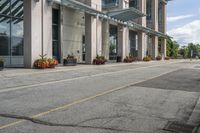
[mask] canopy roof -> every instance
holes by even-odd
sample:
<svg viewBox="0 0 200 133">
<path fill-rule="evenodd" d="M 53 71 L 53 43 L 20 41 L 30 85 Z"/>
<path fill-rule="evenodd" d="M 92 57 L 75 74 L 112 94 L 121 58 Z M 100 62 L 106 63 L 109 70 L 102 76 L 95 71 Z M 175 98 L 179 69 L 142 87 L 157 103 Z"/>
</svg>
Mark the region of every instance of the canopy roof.
<svg viewBox="0 0 200 133">
<path fill-rule="evenodd" d="M 142 13 L 138 10 L 134 8 L 123 9 L 107 13 L 104 13 L 93 8 L 92 7 L 78 1 L 74 0 L 48 0 L 51 4 L 56 3 L 65 6 L 75 9 L 76 9 L 80 11 L 85 12 L 92 15 L 116 22 L 123 25 L 128 27 L 131 29 L 142 31 L 151 34 L 156 35 L 160 37 L 168 38 L 169 37 L 165 34 L 160 32 L 158 32 L 150 28 L 142 26 L 142 25 L 135 23 L 130 20 L 132 20 L 136 18 L 145 16 L 146 15 Z"/>
<path fill-rule="evenodd" d="M 109 12 L 108 15 L 109 16 L 110 16 L 117 19 L 125 22 L 128 21 L 141 17 L 145 16 L 145 14 L 144 14 L 140 11 L 133 7 L 126 9 L 122 9 L 114 11 Z"/>
</svg>

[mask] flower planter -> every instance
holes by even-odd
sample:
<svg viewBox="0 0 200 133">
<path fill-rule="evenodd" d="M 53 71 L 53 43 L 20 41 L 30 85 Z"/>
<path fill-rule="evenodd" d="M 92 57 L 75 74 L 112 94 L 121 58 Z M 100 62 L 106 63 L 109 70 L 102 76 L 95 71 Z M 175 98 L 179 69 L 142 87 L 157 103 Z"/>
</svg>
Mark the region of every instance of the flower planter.
<svg viewBox="0 0 200 133">
<path fill-rule="evenodd" d="M 93 64 L 96 65 L 104 65 L 107 61 L 104 56 L 101 56 L 97 55 L 97 57 L 93 60 Z"/>
<path fill-rule="evenodd" d="M 4 68 L 4 62 L 2 61 L 0 61 L 0 70 L 1 72 Z"/>
<path fill-rule="evenodd" d="M 64 59 L 63 61 L 63 65 L 66 66 L 76 66 L 77 64 L 77 59 Z"/>
</svg>

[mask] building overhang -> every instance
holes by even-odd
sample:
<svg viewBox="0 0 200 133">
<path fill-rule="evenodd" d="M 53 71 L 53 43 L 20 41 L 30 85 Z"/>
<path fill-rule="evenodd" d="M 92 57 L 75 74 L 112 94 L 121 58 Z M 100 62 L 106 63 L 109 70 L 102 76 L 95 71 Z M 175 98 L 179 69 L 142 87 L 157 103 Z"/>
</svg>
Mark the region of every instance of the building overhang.
<svg viewBox="0 0 200 133">
<path fill-rule="evenodd" d="M 85 12 L 92 15 L 102 18 L 107 20 L 116 22 L 117 23 L 125 26 L 131 29 L 135 29 L 136 30 L 145 32 L 145 33 L 154 35 L 165 38 L 170 38 L 166 34 L 159 32 L 147 27 L 145 27 L 139 24 L 133 22 L 132 20 L 139 17 L 145 16 L 145 14 L 143 14 L 139 11 L 136 9 L 131 8 L 120 10 L 113 12 L 111 12 L 107 14 L 97 10 L 83 3 L 73 0 L 48 0 L 50 4 L 56 3 L 70 8 L 76 9 L 80 11 Z M 129 16 L 131 13 L 131 17 Z"/>
<path fill-rule="evenodd" d="M 116 10 L 117 11 L 112 11 L 107 13 L 108 15 L 109 16 L 114 18 L 125 22 L 128 21 L 138 18 L 143 17 L 146 15 L 144 14 L 140 11 L 133 7 L 129 7 L 131 8 Z"/>
</svg>

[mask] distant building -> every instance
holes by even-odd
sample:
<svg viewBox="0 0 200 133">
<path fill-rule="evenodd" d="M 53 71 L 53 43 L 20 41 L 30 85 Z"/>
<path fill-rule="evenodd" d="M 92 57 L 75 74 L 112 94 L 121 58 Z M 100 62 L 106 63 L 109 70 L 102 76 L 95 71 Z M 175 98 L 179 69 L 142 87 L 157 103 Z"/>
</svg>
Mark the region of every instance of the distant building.
<svg viewBox="0 0 200 133">
<path fill-rule="evenodd" d="M 69 54 L 73 54 L 78 57 L 78 62 L 83 63 L 91 64 L 96 55 L 104 55 L 110 62 L 123 61 L 121 60 L 130 54 L 142 60 L 144 56 L 149 55 L 154 59 L 159 53 L 166 56 L 166 4 L 167 4 L 165 0 L 0 0 L 0 58 L 3 58 L 6 62 L 6 67 L 24 67 L 31 68 L 34 62 L 41 54 L 45 54 L 49 57 L 56 57 L 60 62 Z M 158 41 L 159 36 L 161 39 L 161 48 L 159 48 Z"/>
</svg>

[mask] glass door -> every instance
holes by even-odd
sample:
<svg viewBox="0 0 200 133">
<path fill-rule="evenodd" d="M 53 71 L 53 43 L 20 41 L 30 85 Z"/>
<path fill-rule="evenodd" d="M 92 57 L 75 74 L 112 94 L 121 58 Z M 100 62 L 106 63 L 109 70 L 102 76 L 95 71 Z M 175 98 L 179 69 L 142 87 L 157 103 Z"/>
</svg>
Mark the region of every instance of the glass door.
<svg viewBox="0 0 200 133">
<path fill-rule="evenodd" d="M 1 0 L 0 3 L 0 58 L 3 58 L 6 67 L 23 67 L 23 44 L 24 37 L 23 29 L 24 31 L 23 22 L 23 0 Z"/>
<path fill-rule="evenodd" d="M 59 19 L 60 17 L 60 13 L 59 9 L 53 9 L 52 14 L 53 12 L 52 16 L 53 14 L 52 21 L 52 40 L 53 38 L 52 46 L 53 58 L 57 59 L 60 63 L 60 56 L 61 56 L 60 52 L 61 54 L 60 49 L 60 23 Z"/>
<path fill-rule="evenodd" d="M 117 61 L 117 41 L 118 43 L 117 38 L 117 27 L 115 26 L 110 25 L 110 31 L 109 44 L 110 44 L 109 47 L 109 60 L 112 61 Z"/>
</svg>

